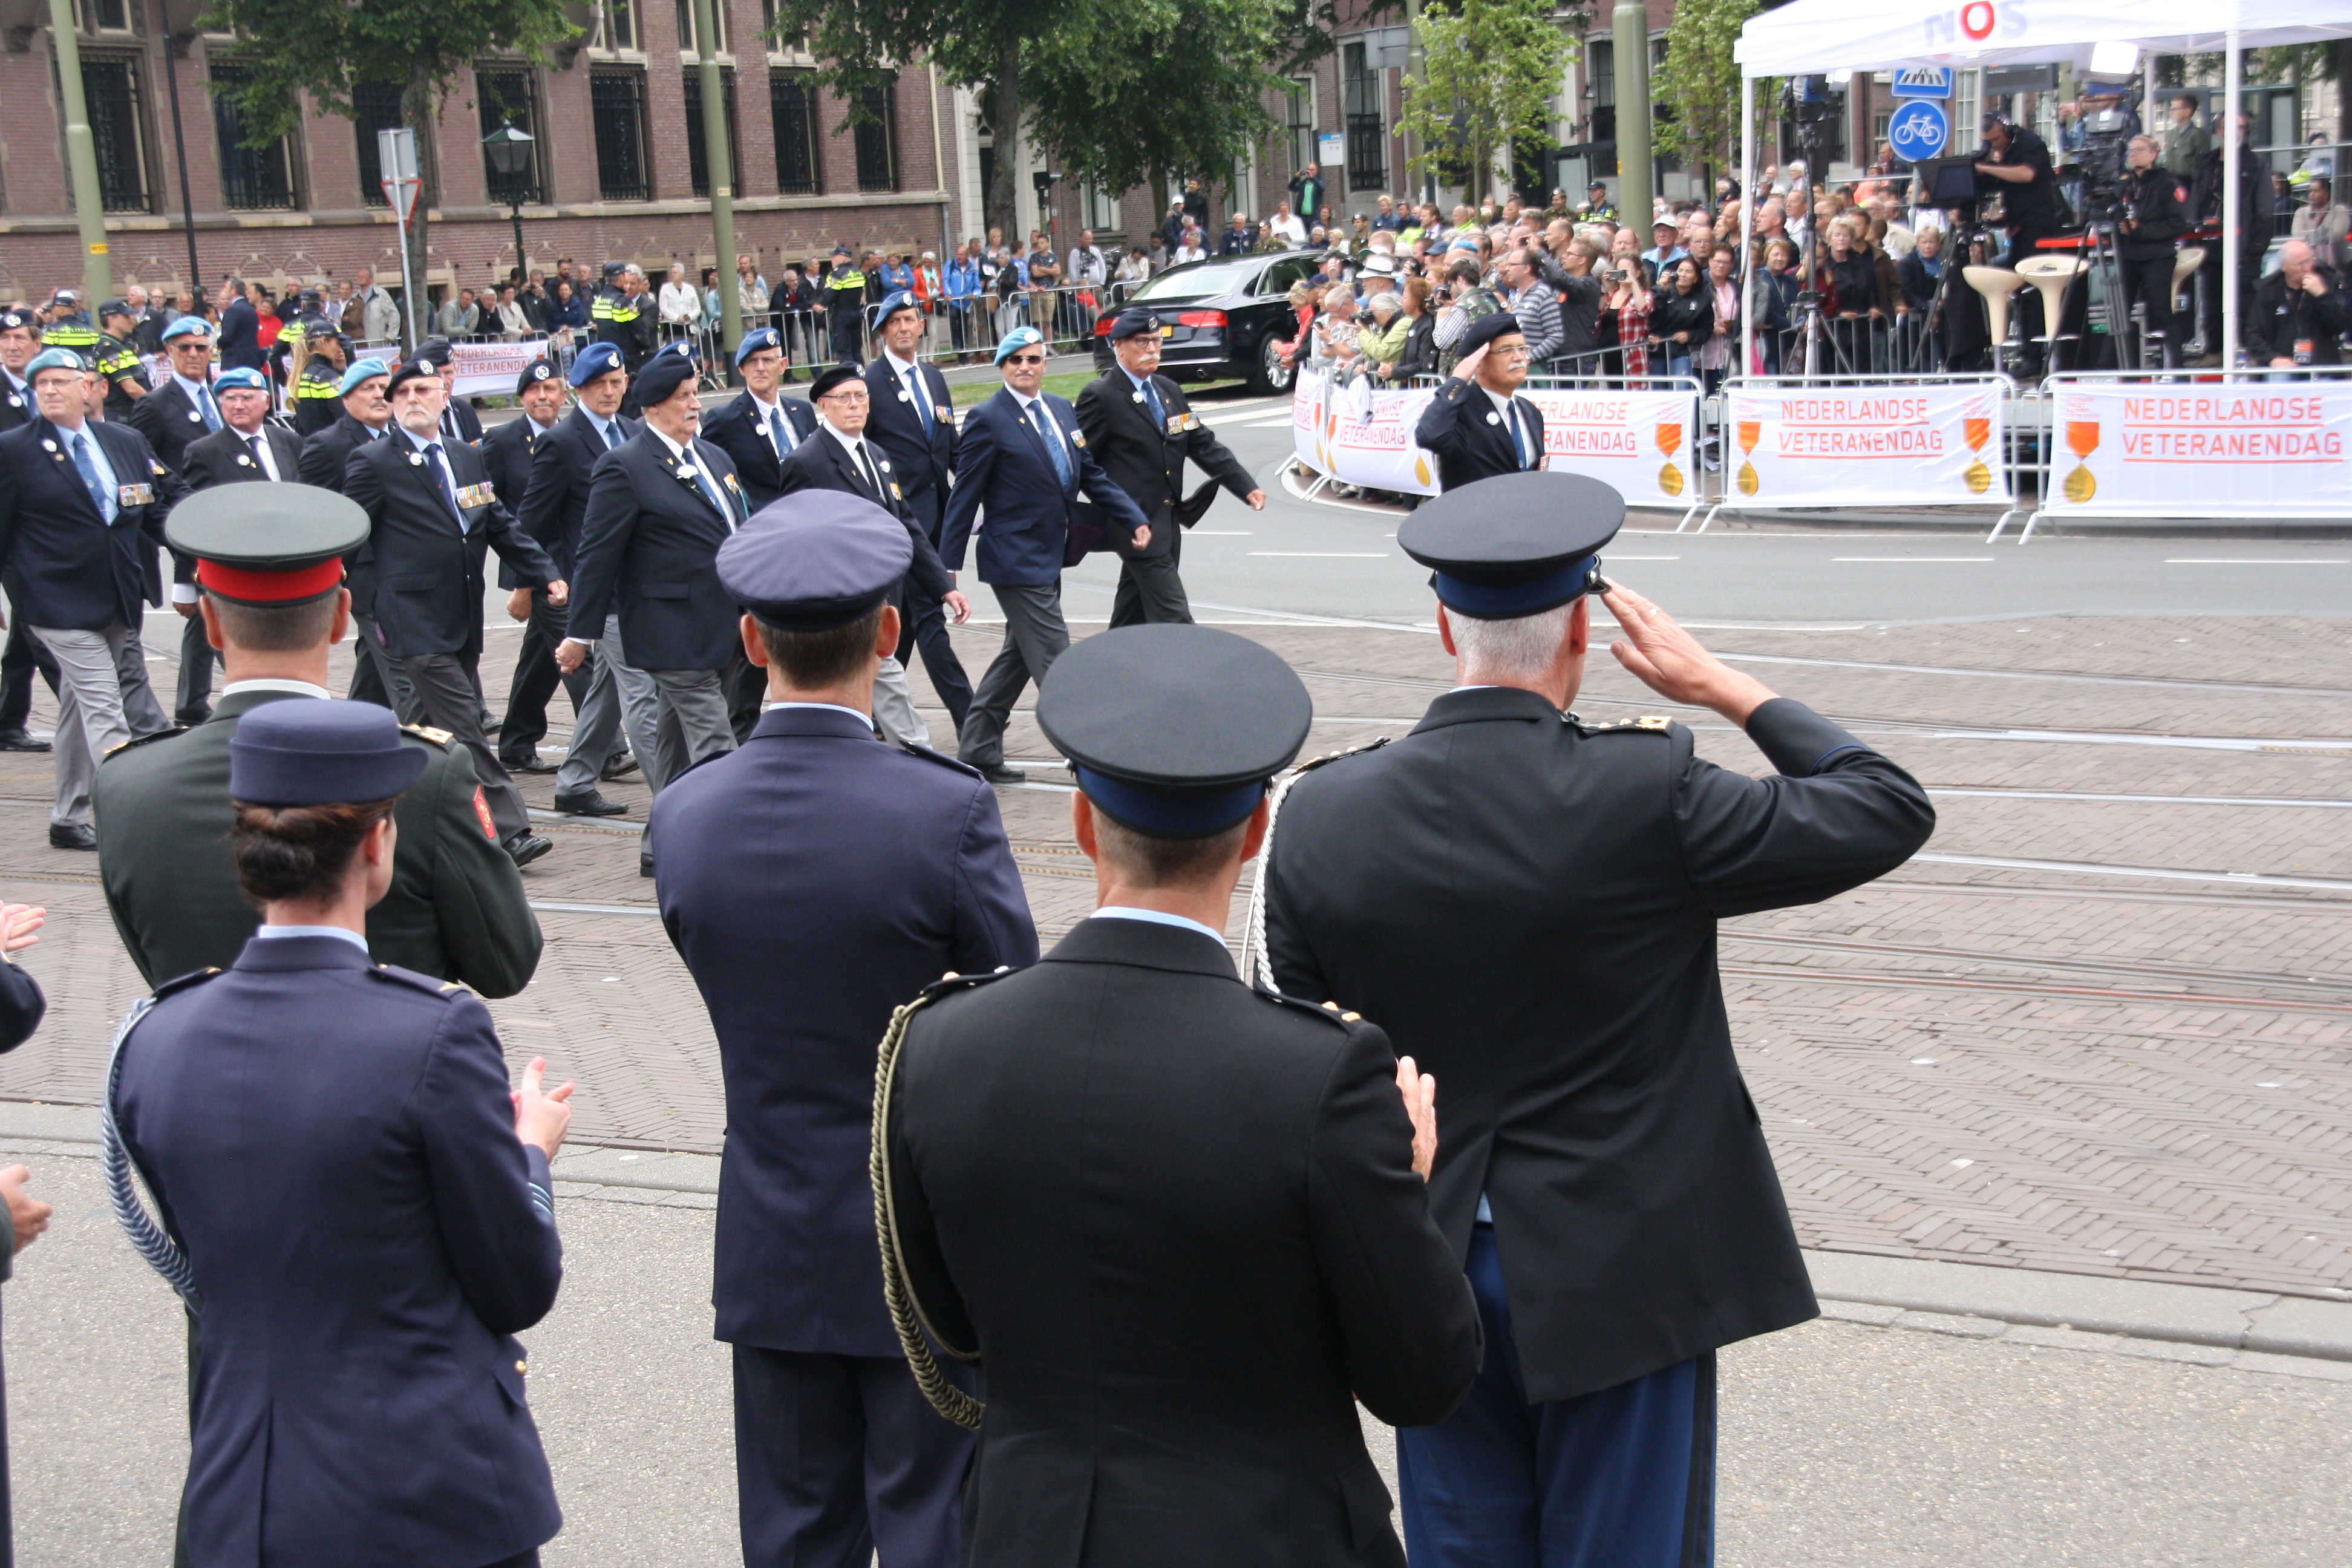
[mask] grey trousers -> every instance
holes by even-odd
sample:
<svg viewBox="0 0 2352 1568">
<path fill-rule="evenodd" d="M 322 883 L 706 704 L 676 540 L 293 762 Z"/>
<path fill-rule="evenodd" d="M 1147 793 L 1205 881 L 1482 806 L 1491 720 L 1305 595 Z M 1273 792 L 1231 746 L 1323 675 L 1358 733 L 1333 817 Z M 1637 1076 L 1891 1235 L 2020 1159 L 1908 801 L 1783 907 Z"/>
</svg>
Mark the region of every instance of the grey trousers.
<svg viewBox="0 0 2352 1568">
<path fill-rule="evenodd" d="M 1003 732 L 1018 698 L 1029 681 L 1042 682 L 1054 662 L 1067 649 L 1070 640 L 1061 607 L 1061 585 L 1058 578 L 1048 585 L 990 584 L 1007 621 L 1003 645 L 979 681 L 959 742 L 960 759 L 975 768 L 1003 765 Z"/>
<path fill-rule="evenodd" d="M 1179 570 L 1181 531 L 1180 528 L 1167 555 L 1124 561 L 1108 623 L 1111 628 L 1141 624 L 1192 623 L 1193 619 Z"/>
<path fill-rule="evenodd" d="M 905 667 L 894 657 L 882 659 L 873 688 L 873 714 L 876 725 L 886 739 L 896 743 L 929 748 L 931 742 L 927 725 L 916 710 Z"/>
<path fill-rule="evenodd" d="M 645 672 L 655 687 L 658 709 L 651 755 L 639 752 L 640 765 L 656 795 L 671 780 L 697 763 L 737 748 L 720 670 L 649 670 Z"/>
<path fill-rule="evenodd" d="M 593 791 L 607 763 L 617 753 L 624 734 L 646 770 L 652 769 L 658 714 L 655 686 L 646 672 L 628 665 L 616 616 L 608 616 L 593 657 L 594 672 L 586 695 L 577 711 L 572 744 L 556 777 L 557 795 L 583 795 Z"/>
<path fill-rule="evenodd" d="M 380 637 L 373 615 L 353 614 L 355 668 L 347 696 L 352 700 L 373 701 L 401 715 L 409 711 L 412 699 L 408 678 L 400 662 L 388 655 Z"/>
<path fill-rule="evenodd" d="M 209 713 L 215 654 L 209 642 L 201 613 L 186 617 L 183 626 L 173 719 L 180 723 L 199 722 Z"/>
<path fill-rule="evenodd" d="M 407 721 L 444 730 L 471 752 L 483 797 L 502 845 L 530 830 L 528 808 L 481 726 L 479 696 L 469 674 L 469 659 L 455 652 L 417 655 L 401 660 L 411 689 Z"/>
<path fill-rule="evenodd" d="M 150 686 L 141 640 L 118 619 L 103 630 L 28 627 L 57 660 L 59 672 L 59 710 L 54 742 L 55 800 L 51 818 L 52 826 L 80 825 L 89 821 L 91 782 L 107 752 L 132 739 L 135 722 L 143 716 L 150 719 L 137 732 L 151 732 L 169 727 Z"/>
</svg>

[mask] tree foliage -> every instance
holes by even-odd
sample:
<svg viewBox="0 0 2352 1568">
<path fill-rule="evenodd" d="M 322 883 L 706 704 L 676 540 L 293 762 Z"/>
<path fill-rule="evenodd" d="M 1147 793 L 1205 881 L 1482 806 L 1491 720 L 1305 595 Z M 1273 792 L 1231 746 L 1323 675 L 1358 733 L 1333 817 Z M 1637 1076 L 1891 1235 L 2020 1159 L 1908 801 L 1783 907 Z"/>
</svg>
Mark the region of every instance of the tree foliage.
<svg viewBox="0 0 2352 1568">
<path fill-rule="evenodd" d="M 1664 112 L 1653 117 L 1653 147 L 1656 155 L 1680 158 L 1717 170 L 1737 163 L 1741 75 L 1732 51 L 1743 26 L 1760 10 L 1757 0 L 1678 0 L 1667 34 L 1667 57 L 1653 80 L 1653 100 Z"/>
<path fill-rule="evenodd" d="M 1414 168 L 1465 185 L 1474 198 L 1486 189 L 1498 152 L 1513 148 L 1535 158 L 1551 144 L 1552 105 L 1573 47 L 1547 0 L 1452 0 L 1442 8 L 1433 3 L 1415 24 L 1423 56 L 1425 81 L 1408 81 L 1402 123 L 1420 144 Z"/>
</svg>

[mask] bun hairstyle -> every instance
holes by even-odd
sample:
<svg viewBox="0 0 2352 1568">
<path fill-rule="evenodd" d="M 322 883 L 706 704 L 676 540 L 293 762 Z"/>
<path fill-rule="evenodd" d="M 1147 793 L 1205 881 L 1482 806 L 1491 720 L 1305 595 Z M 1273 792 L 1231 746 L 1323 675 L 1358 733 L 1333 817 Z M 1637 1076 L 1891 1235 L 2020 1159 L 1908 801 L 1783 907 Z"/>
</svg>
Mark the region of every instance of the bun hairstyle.
<svg viewBox="0 0 2352 1568">
<path fill-rule="evenodd" d="M 286 900 L 325 901 L 340 889 L 358 846 L 374 824 L 388 817 L 398 801 L 395 797 L 369 803 L 277 807 L 237 802 L 232 843 L 240 889 L 255 904 Z"/>
</svg>

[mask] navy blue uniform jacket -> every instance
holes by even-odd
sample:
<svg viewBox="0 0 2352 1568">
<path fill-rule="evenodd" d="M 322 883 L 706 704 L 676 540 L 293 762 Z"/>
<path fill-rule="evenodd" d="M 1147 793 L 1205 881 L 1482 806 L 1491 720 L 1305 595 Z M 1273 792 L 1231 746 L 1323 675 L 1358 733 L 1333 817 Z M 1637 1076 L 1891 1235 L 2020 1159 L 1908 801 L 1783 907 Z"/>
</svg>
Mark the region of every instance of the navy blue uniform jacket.
<svg viewBox="0 0 2352 1568">
<path fill-rule="evenodd" d="M 1136 502 L 1112 482 L 1088 447 L 1070 403 L 1049 394 L 1038 400 L 1062 431 L 1073 471 L 1073 483 L 1064 487 L 1038 431 L 1024 416 L 1021 404 L 1007 387 L 976 405 L 965 417 L 956 450 L 956 479 L 942 522 L 940 552 L 950 572 L 961 571 L 966 545 L 984 508 L 978 548 L 978 574 L 982 583 L 1040 586 L 1059 581 L 1066 544 L 1081 490 L 1106 513 L 1104 528 L 1132 532 L 1148 522 Z"/>
<path fill-rule="evenodd" d="M 533 541 L 518 529 L 490 488 L 480 452 L 465 443 L 439 440 L 461 500 L 455 511 L 436 473 L 404 433 L 355 447 L 347 462 L 342 493 L 368 511 L 372 527 L 365 548 L 379 574 L 373 610 L 387 654 L 395 658 L 455 652 L 478 644 L 482 634 L 484 547 L 493 547 L 520 580 L 538 587 L 558 577 L 553 564 Z"/>
<path fill-rule="evenodd" d="M 37 983 L 11 961 L 0 960 L 0 1052 L 11 1050 L 31 1037 L 47 1011 L 45 996 Z M 7 1239 L 7 1247 L 13 1252 L 13 1237 Z"/>
<path fill-rule="evenodd" d="M 167 376 L 150 395 L 136 402 L 121 422 L 144 435 L 159 458 L 175 472 L 184 471 L 186 448 L 210 433 L 200 410 L 175 376 Z"/>
<path fill-rule="evenodd" d="M 102 630 L 116 620 L 133 629 L 141 626 L 144 603 L 162 603 L 162 586 L 157 560 L 164 517 L 186 489 L 180 478 L 156 458 L 144 437 L 126 426 L 92 420 L 83 426 L 107 458 L 119 487 L 145 486 L 152 500 L 119 506 L 113 522 L 107 524 L 81 479 L 60 431 L 43 417 L 0 435 L 0 573 L 19 619 L 26 625 L 62 629 Z"/>
<path fill-rule="evenodd" d="M 871 397 L 866 437 L 890 455 L 908 503 L 927 530 L 937 531 L 955 466 L 958 437 L 951 393 L 941 374 L 934 367 L 918 362 L 918 371 L 935 416 L 927 437 L 919 412 L 900 380 L 896 366 L 887 354 L 878 353 L 862 372 Z"/>
<path fill-rule="evenodd" d="M 732 515 L 722 517 L 656 432 L 645 429 L 598 459 L 588 479 L 589 497 L 572 591 L 571 623 L 583 641 L 601 637 L 606 616 L 617 612 L 630 665 L 650 670 L 725 670 L 740 654 L 739 607 L 717 577 L 715 554 L 736 527 L 748 519 L 731 461 L 719 447 L 697 440 L 690 448 L 696 465 L 711 473 Z"/>
<path fill-rule="evenodd" d="M 1436 457 L 1441 490 L 1452 490 L 1486 477 L 1542 467 L 1544 452 L 1544 422 L 1540 410 L 1524 396 L 1512 399 L 1512 411 L 1521 418 L 1529 458 L 1523 465 L 1517 445 L 1487 392 L 1476 383 L 1452 376 L 1442 384 L 1419 419 L 1413 439 Z"/>
<path fill-rule="evenodd" d="M 757 422 L 765 416 L 747 390 L 702 420 L 700 438 L 722 448 L 733 460 L 750 512 L 759 511 L 784 493 L 780 478 L 781 461 L 790 459 L 791 451 L 782 459 Z M 795 442 L 805 442 L 817 433 L 817 417 L 807 403 L 780 396 L 777 402 Z"/>
<path fill-rule="evenodd" d="M 523 529 L 547 552 L 567 580 L 576 570 L 579 545 L 587 506 L 590 475 L 608 448 L 583 409 L 574 407 L 557 422 L 555 428 L 533 445 L 531 470 L 517 517 Z M 615 419 L 624 440 L 635 436 L 641 426 L 633 419 Z"/>
<path fill-rule="evenodd" d="M 547 435 L 526 415 L 502 424 L 485 436 L 478 445 L 494 490 L 510 516 L 520 525 L 522 504 L 528 490 L 537 443 Z M 501 560 L 498 586 L 508 591 L 523 584 L 509 564 Z M 546 542 L 539 541 L 543 551 Z"/>
<path fill-rule="evenodd" d="M 194 1568 L 311 1563 L 350 1568 L 476 1568 L 538 1547 L 561 1525 L 548 1467 L 525 1399 L 525 1350 L 512 1336 L 540 1321 L 555 1301 L 562 1265 L 544 1155 L 516 1140 L 506 1068 L 488 1009 L 457 984 L 371 964 L 362 950 L 330 935 L 249 941 L 232 969 L 174 981 L 123 1044 L 114 1104 L 123 1140 L 155 1194 L 159 1218 L 187 1256 L 203 1306 L 184 1515 Z"/>
<path fill-rule="evenodd" d="M 876 1053 L 894 1009 L 948 971 L 969 973 L 1034 963 L 1037 940 L 992 791 L 974 771 L 930 753 L 913 754 L 877 741 L 863 720 L 828 708 L 782 708 L 764 714 L 743 746 L 674 779 L 656 800 L 648 829 L 661 845 L 656 887 L 663 922 L 701 990 L 719 1043 L 728 1108 L 715 1244 L 716 1338 L 783 1351 L 894 1358 L 902 1353 L 883 1304 L 868 1166 Z"/>
</svg>

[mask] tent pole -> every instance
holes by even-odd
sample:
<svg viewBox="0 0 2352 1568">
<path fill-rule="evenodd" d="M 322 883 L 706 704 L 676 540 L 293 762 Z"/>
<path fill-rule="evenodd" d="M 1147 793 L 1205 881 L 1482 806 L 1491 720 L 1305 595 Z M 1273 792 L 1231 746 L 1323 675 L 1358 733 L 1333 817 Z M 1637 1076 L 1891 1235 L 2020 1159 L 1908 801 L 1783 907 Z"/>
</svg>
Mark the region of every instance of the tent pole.
<svg viewBox="0 0 2352 1568">
<path fill-rule="evenodd" d="M 1755 161 L 1755 79 L 1742 71 L 1741 82 L 1740 178 L 1738 191 L 1740 205 L 1740 245 L 1738 286 L 1743 290 L 1739 310 L 1742 331 L 1742 345 L 1737 373 L 1741 378 L 1748 374 L 1756 362 L 1755 280 L 1758 266 L 1753 251 L 1755 209 L 1757 205 L 1757 181 Z"/>
<path fill-rule="evenodd" d="M 2239 31 L 2233 28 L 2226 34 L 2222 214 L 2222 320 L 2221 366 L 2225 374 L 2236 367 L 2242 331 L 2239 308 L 2242 238 L 2240 232 L 2242 140 L 2239 128 L 2242 97 L 2242 59 Z"/>
</svg>

